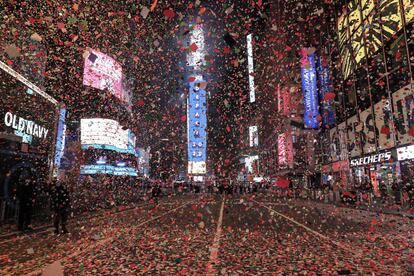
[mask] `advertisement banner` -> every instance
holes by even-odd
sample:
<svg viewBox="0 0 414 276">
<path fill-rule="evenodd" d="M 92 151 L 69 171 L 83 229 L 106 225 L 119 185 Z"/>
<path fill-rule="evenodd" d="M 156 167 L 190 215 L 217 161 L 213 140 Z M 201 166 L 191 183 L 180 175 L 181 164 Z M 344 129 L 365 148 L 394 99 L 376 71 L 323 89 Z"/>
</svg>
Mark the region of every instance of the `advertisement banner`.
<svg viewBox="0 0 414 276">
<path fill-rule="evenodd" d="M 292 135 L 290 129 L 286 132 L 286 142 L 287 160 L 289 168 L 293 168 L 294 164 L 294 157 L 293 146 L 293 142 Z"/>
<path fill-rule="evenodd" d="M 393 99 L 395 124 L 399 141 L 401 145 L 414 143 L 414 95 L 413 88 L 410 84 L 394 93 L 392 94 Z"/>
<path fill-rule="evenodd" d="M 375 151 L 376 149 L 376 138 L 375 136 L 378 131 L 375 126 L 374 117 L 372 113 L 370 108 L 367 109 L 360 113 L 360 123 L 357 130 L 360 131 L 361 141 L 363 148 L 364 155 L 365 154 L 370 153 Z"/>
<path fill-rule="evenodd" d="M 123 99 L 122 90 L 122 68 L 119 63 L 109 56 L 100 52 L 93 50 L 89 50 L 85 59 L 83 77 L 83 85 L 90 86 L 97 89 L 103 90 L 107 89 L 111 93 L 120 99 Z"/>
<path fill-rule="evenodd" d="M 414 159 L 414 145 L 410 145 L 410 146 L 398 148 L 397 151 L 398 157 L 398 161 L 401 161 Z"/>
<path fill-rule="evenodd" d="M 105 174 L 121 176 L 138 176 L 138 173 L 136 168 L 128 167 L 119 167 L 110 165 L 106 165 L 102 164 L 103 165 L 82 165 L 80 169 L 80 174 L 84 175 Z"/>
<path fill-rule="evenodd" d="M 250 147 L 254 147 L 259 145 L 258 136 L 258 130 L 257 126 L 250 126 L 249 129 L 249 145 Z"/>
<path fill-rule="evenodd" d="M 356 115 L 348 119 L 348 131 L 347 129 L 348 135 L 347 143 L 348 145 L 348 149 L 350 156 L 350 157 L 354 157 L 359 156 L 362 154 L 361 149 L 360 134 L 357 132 L 356 127 L 358 124 L 358 119 Z"/>
<path fill-rule="evenodd" d="M 63 155 L 65 146 L 65 136 L 66 128 L 65 124 L 66 110 L 65 108 L 61 108 L 59 114 L 59 119 L 57 133 L 55 152 L 53 176 L 56 177 L 58 176 L 58 173 L 61 162 L 61 159 Z"/>
<path fill-rule="evenodd" d="M 310 128 L 314 129 L 319 128 L 319 119 L 320 115 L 319 112 L 318 97 L 317 84 L 315 64 L 315 53 L 308 54 L 308 49 L 304 48 L 301 52 L 302 53 L 301 68 L 302 89 L 304 104 L 304 120 L 305 128 Z"/>
<path fill-rule="evenodd" d="M 91 148 L 106 149 L 124 153 L 136 154 L 135 149 L 135 145 L 136 139 L 134 134 L 128 129 L 124 130 L 120 124 L 116 120 L 97 118 L 92 118 L 90 119 L 81 119 L 81 143 L 83 149 Z"/>
<path fill-rule="evenodd" d="M 278 162 L 279 166 L 286 166 L 288 162 L 287 157 L 286 138 L 286 133 L 283 133 L 278 136 Z"/>
<path fill-rule="evenodd" d="M 194 81 L 189 83 L 189 95 L 187 108 L 188 140 L 188 174 L 206 174 L 206 147 L 207 139 L 206 134 L 207 122 L 206 107 L 207 101 L 206 90 L 201 88 L 206 81 L 204 80 L 202 76 L 196 76 Z"/>
<path fill-rule="evenodd" d="M 395 146 L 395 139 L 394 126 L 392 116 L 391 102 L 388 98 L 382 100 L 374 106 L 375 118 L 376 127 L 379 132 L 377 137 L 379 150 L 387 149 L 391 148 Z"/>
<path fill-rule="evenodd" d="M 291 94 L 293 94 L 294 90 L 295 89 L 289 89 L 288 87 L 284 87 L 282 91 L 283 97 L 283 115 L 288 117 L 292 111 L 291 108 Z"/>
<path fill-rule="evenodd" d="M 252 40 L 253 42 L 252 34 L 248 34 L 250 35 L 247 35 L 247 43 L 248 63 L 248 68 L 249 92 L 249 96 L 250 102 L 255 102 L 255 89 L 254 70 L 254 66 L 253 51 Z"/>
<path fill-rule="evenodd" d="M 335 94 L 333 88 L 330 78 L 330 73 L 328 64 L 327 59 L 320 55 L 317 62 L 317 66 L 318 70 L 317 69 L 319 84 L 319 98 L 322 104 L 321 108 L 322 118 L 322 125 L 327 128 L 335 125 L 335 117 L 334 98 Z"/>
</svg>

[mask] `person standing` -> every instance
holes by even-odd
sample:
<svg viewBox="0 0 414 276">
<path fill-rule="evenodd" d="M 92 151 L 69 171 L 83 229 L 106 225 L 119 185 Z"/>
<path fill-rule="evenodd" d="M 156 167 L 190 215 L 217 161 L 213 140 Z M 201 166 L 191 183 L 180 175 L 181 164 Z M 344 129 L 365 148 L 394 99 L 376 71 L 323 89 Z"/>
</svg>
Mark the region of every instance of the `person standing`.
<svg viewBox="0 0 414 276">
<path fill-rule="evenodd" d="M 19 176 L 16 194 L 18 201 L 18 208 L 19 206 L 18 215 L 18 230 L 21 231 L 30 230 L 34 230 L 30 227 L 31 221 L 31 217 L 33 209 L 34 193 L 34 187 L 33 180 L 28 171 L 24 169 Z"/>
<path fill-rule="evenodd" d="M 69 193 L 67 189 L 63 183 L 55 178 L 52 182 L 51 193 L 50 192 L 51 197 L 51 201 L 52 209 L 54 213 L 54 220 L 55 234 L 59 234 L 59 223 L 61 226 L 62 232 L 66 234 L 68 231 L 66 227 L 67 218 L 70 205 L 70 200 Z"/>
<path fill-rule="evenodd" d="M 158 205 L 158 197 L 160 196 L 161 192 L 161 190 L 160 183 L 157 181 L 152 189 L 151 194 L 152 192 L 152 198 L 154 201 L 155 205 Z"/>
</svg>

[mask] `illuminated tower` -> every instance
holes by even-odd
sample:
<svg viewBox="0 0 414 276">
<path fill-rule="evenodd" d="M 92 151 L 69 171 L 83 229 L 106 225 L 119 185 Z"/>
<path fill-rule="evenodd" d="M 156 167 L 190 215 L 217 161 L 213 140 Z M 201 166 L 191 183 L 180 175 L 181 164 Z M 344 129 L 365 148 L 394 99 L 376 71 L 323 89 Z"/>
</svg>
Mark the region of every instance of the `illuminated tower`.
<svg viewBox="0 0 414 276">
<path fill-rule="evenodd" d="M 198 177 L 198 179 L 206 174 L 206 166 L 207 154 L 206 150 L 207 144 L 207 135 L 206 131 L 207 125 L 207 95 L 206 91 L 207 81 L 202 73 L 202 69 L 205 64 L 204 36 L 204 32 L 201 24 L 197 24 L 195 25 L 190 25 L 191 32 L 189 44 L 189 52 L 187 55 L 187 62 L 188 68 L 187 72 L 189 85 L 189 91 L 187 101 L 187 124 L 188 158 L 188 173 L 189 177 Z"/>
</svg>

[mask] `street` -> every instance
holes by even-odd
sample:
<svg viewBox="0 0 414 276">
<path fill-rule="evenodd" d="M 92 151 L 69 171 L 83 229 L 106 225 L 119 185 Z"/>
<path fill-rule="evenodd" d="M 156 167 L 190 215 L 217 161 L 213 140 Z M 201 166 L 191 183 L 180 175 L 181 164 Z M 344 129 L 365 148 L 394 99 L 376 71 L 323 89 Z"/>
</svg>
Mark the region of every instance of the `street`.
<svg viewBox="0 0 414 276">
<path fill-rule="evenodd" d="M 359 275 L 373 274 L 378 275 L 410 275 L 409 270 L 414 262 L 413 220 L 406 218 L 306 201 L 280 199 L 268 194 L 238 196 L 229 194 L 225 197 L 214 195 L 163 197 L 156 208 L 152 202 L 144 202 L 136 207 L 115 213 L 108 211 L 97 217 L 86 219 L 71 219 L 69 225 L 70 234 L 55 236 L 52 228 L 38 232 L 0 240 L 0 274 L 22 275 L 26 274 L 37 275 L 43 272 L 63 270 L 66 275 L 245 275 Z"/>
</svg>

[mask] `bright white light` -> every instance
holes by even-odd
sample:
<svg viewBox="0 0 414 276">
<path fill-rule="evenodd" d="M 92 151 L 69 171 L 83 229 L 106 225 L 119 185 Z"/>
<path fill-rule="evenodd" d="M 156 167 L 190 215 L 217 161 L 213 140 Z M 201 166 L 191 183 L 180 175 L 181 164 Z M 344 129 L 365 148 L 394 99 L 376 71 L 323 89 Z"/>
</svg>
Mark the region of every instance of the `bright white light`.
<svg viewBox="0 0 414 276">
<path fill-rule="evenodd" d="M 194 42 L 196 44 L 198 48 L 195 52 L 191 52 L 187 54 L 187 61 L 189 66 L 193 66 L 195 70 L 200 70 L 201 66 L 205 64 L 204 56 L 205 56 L 204 50 L 205 46 L 204 37 L 204 32 L 201 24 L 198 24 L 194 26 L 194 27 L 190 37 L 190 44 L 191 46 Z"/>
<path fill-rule="evenodd" d="M 254 71 L 253 53 L 252 42 L 252 34 L 248 34 L 250 35 L 247 35 L 247 43 L 248 59 L 248 63 L 249 83 L 249 94 L 250 102 L 255 102 L 255 90 L 254 75 L 253 77 Z"/>
<path fill-rule="evenodd" d="M 256 126 L 250 126 L 249 129 L 249 143 L 250 147 L 254 147 L 259 145 L 258 136 L 258 127 Z"/>
</svg>

